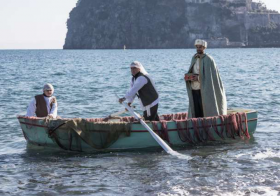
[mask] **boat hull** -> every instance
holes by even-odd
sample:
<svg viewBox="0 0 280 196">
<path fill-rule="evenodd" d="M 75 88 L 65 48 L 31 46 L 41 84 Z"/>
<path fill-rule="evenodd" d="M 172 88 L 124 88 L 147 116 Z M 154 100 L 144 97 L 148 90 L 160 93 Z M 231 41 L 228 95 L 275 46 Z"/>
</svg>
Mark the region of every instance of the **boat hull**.
<svg viewBox="0 0 280 196">
<path fill-rule="evenodd" d="M 140 123 L 136 122 L 130 123 L 130 134 L 129 136 L 124 132 L 120 134 L 117 140 L 105 149 L 95 149 L 84 140 L 78 137 L 73 137 L 72 133 L 68 130 L 62 127 L 55 130 L 57 137 L 57 141 L 49 135 L 49 129 L 44 118 L 27 118 L 22 116 L 18 116 L 19 121 L 24 135 L 26 140 L 31 144 L 41 146 L 45 146 L 59 148 L 63 148 L 68 150 L 79 151 L 103 151 L 126 150 L 132 149 L 151 148 L 159 148 L 159 145 L 153 138 L 150 134 Z M 199 141 L 197 140 L 193 142 L 183 141 L 178 131 L 178 126 L 176 121 L 166 121 L 169 144 L 173 147 L 178 146 L 178 147 L 183 146 L 193 145 L 195 143 L 208 142 L 206 141 Z M 240 109 L 238 110 L 229 110 L 229 113 L 241 112 L 245 112 L 247 119 L 248 133 L 252 136 L 256 130 L 257 124 L 257 112 L 252 110 L 244 110 Z M 211 127 L 209 130 L 214 141 L 228 140 L 229 138 L 225 131 L 220 135 Z M 218 126 L 221 124 L 221 120 L 217 117 L 217 130 L 221 132 L 222 126 Z M 190 125 L 190 133 L 194 139 L 195 137 L 195 132 L 192 128 L 192 122 Z M 150 121 L 146 123 L 152 128 L 154 127 Z M 158 128 L 161 129 L 162 124 L 158 123 Z M 238 136 L 233 138 L 238 139 Z M 60 120 L 62 123 L 64 119 Z M 244 129 L 246 128 L 244 122 Z M 65 119 L 66 121 L 70 119 Z"/>
</svg>

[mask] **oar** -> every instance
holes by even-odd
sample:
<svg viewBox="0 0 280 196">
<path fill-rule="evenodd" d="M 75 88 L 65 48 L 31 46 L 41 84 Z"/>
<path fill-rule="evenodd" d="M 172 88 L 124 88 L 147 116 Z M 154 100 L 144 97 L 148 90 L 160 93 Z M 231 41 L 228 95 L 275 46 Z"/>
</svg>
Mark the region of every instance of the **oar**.
<svg viewBox="0 0 280 196">
<path fill-rule="evenodd" d="M 122 110 L 124 111 L 120 111 L 115 113 L 110 114 L 108 117 L 105 118 L 109 118 L 113 117 L 118 116 L 128 111 L 126 110 Z"/>
<path fill-rule="evenodd" d="M 174 155 L 178 156 L 179 153 L 178 153 L 170 148 L 158 135 L 154 133 L 152 129 L 141 119 L 139 114 L 134 111 L 131 107 L 129 107 L 127 103 L 123 102 L 122 101 L 122 105 L 129 111 L 131 115 L 135 117 L 136 119 L 140 121 L 140 122 L 148 131 L 160 146 L 168 153 L 172 155 Z M 120 98 L 116 95 L 116 96 L 118 99 Z"/>
<path fill-rule="evenodd" d="M 127 112 L 128 110 L 125 109 L 125 110 L 114 113 L 113 113 L 106 117 L 107 118 L 115 117 Z M 136 107 L 134 106 L 130 106 L 134 108 Z"/>
</svg>

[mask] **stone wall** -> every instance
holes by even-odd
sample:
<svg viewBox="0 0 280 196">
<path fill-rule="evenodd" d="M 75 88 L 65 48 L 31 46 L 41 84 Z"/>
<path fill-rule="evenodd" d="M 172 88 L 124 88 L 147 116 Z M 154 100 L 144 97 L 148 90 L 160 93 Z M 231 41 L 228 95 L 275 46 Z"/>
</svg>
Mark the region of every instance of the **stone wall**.
<svg viewBox="0 0 280 196">
<path fill-rule="evenodd" d="M 208 39 L 206 40 L 208 44 L 208 47 L 211 48 L 221 48 L 228 47 L 229 43 L 229 42 L 228 38 L 218 38 L 216 39 Z"/>
<path fill-rule="evenodd" d="M 248 36 L 248 46 L 251 47 L 280 47 L 280 25 L 278 24 L 271 23 L 269 26 L 260 26 L 253 28 L 249 29 Z"/>
<path fill-rule="evenodd" d="M 249 29 L 253 28 L 257 26 L 266 26 L 270 24 L 271 23 L 280 24 L 280 14 L 262 13 L 248 13 L 247 15 L 245 24 L 247 29 Z"/>
<path fill-rule="evenodd" d="M 280 14 L 269 14 L 270 23 L 271 22 L 272 22 L 276 24 L 280 24 Z"/>
</svg>

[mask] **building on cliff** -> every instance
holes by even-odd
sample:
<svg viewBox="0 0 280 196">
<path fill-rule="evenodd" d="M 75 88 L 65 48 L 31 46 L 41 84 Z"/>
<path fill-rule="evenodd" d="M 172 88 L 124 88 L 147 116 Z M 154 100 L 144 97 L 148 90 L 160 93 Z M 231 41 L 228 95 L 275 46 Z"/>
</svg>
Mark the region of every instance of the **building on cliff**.
<svg viewBox="0 0 280 196">
<path fill-rule="evenodd" d="M 198 38 L 209 40 L 209 47 L 267 47 L 271 46 L 280 47 L 280 14 L 267 9 L 264 4 L 253 2 L 249 0 L 147 0 L 79 0 L 75 8 L 71 11 L 70 16 L 67 22 L 68 32 L 65 40 L 64 49 L 121 49 L 125 44 L 127 49 L 136 48 L 184 48 L 193 47 L 193 41 Z"/>
</svg>

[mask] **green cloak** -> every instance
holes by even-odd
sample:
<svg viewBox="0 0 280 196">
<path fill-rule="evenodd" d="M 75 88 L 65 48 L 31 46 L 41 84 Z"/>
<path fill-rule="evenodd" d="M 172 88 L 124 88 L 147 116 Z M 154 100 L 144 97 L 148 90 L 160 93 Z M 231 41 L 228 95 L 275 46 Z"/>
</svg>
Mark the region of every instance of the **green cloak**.
<svg viewBox="0 0 280 196">
<path fill-rule="evenodd" d="M 227 115 L 227 107 L 226 94 L 217 68 L 215 62 L 213 58 L 207 54 L 205 54 L 200 57 L 201 58 L 199 66 L 199 78 L 200 86 L 202 101 L 203 111 L 204 117 L 223 115 Z M 190 81 L 186 81 L 187 90 L 189 99 L 189 112 L 188 117 L 191 118 L 195 116 L 194 104 L 193 99 L 192 90 Z M 188 73 L 192 73 L 193 67 L 197 59 L 197 55 L 194 55 Z"/>
</svg>

